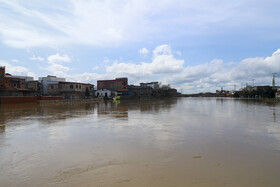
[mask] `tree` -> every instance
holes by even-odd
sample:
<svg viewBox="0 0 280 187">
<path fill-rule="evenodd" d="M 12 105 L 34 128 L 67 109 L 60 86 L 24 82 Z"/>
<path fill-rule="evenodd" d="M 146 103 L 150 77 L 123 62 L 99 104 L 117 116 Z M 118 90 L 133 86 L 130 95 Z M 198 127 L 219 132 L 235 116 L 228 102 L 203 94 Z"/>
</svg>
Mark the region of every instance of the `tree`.
<svg viewBox="0 0 280 187">
<path fill-rule="evenodd" d="M 90 95 L 88 87 L 86 87 L 85 93 L 85 97 L 88 98 Z"/>
</svg>

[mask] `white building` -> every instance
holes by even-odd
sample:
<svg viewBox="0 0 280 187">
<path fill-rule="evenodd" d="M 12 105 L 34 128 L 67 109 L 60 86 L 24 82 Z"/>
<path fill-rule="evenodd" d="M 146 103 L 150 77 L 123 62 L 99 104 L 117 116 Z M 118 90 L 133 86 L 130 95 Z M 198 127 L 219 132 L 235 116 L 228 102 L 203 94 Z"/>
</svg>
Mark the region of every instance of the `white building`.
<svg viewBox="0 0 280 187">
<path fill-rule="evenodd" d="M 58 82 L 65 82 L 66 80 L 65 78 L 61 78 L 54 76 L 47 75 L 49 76 L 45 77 L 39 77 L 39 82 L 41 82 L 42 86 L 42 92 L 44 95 L 48 94 L 48 85 L 51 84 L 58 84 Z"/>
<path fill-rule="evenodd" d="M 100 90 L 96 90 L 95 95 L 95 96 L 100 97 L 105 97 L 112 98 L 116 96 L 117 94 L 117 92 L 116 91 L 112 91 L 107 89 L 98 89 Z"/>
</svg>

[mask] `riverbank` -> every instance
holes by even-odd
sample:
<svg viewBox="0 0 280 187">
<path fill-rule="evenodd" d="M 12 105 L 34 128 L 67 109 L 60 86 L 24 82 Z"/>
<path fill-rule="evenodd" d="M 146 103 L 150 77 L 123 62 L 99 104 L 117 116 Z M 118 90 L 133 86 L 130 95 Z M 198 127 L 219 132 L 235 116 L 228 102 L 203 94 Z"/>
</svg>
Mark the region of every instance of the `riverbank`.
<svg viewBox="0 0 280 187">
<path fill-rule="evenodd" d="M 24 97 L 0 97 L 0 104 L 26 104 L 30 103 L 35 104 L 40 104 L 40 105 L 44 104 L 48 104 L 65 103 L 93 103 L 102 102 L 103 98 L 82 99 L 78 99 L 68 100 L 70 99 L 63 100 L 62 97 L 55 97 L 37 96 L 32 96 L 30 97 L 26 96 Z"/>
</svg>

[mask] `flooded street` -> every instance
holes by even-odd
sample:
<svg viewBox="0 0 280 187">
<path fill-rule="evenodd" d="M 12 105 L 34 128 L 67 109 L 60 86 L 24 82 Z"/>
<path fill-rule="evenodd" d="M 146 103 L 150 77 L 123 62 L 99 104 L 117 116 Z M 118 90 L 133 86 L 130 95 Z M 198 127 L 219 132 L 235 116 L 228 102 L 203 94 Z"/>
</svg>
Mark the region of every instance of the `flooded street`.
<svg viewBox="0 0 280 187">
<path fill-rule="evenodd" d="M 146 101 L 123 101 L 116 103 L 50 105 L 46 106 L 32 105 L 0 105 L 0 186 L 137 186 L 156 186 L 160 187 L 167 186 L 214 187 L 222 186 L 233 187 L 249 187 L 280 186 L 280 105 L 250 100 L 242 100 L 215 98 L 181 98 L 170 100 Z"/>
</svg>

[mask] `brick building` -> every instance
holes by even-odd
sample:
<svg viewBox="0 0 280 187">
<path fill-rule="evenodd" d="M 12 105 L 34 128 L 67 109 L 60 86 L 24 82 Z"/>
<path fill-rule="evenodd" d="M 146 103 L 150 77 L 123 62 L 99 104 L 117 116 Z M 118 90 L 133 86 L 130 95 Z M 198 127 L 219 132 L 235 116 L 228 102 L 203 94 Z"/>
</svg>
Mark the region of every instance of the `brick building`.
<svg viewBox="0 0 280 187">
<path fill-rule="evenodd" d="M 28 89 L 26 89 L 26 79 L 17 77 L 5 72 L 5 67 L 0 67 L 0 96 L 23 96 L 32 95 L 32 91 Z"/>
<path fill-rule="evenodd" d="M 98 80 L 97 83 L 97 87 L 98 91 L 100 89 L 105 89 L 119 91 L 127 91 L 128 89 L 128 79 L 126 78 L 117 78 L 114 80 Z"/>
</svg>

